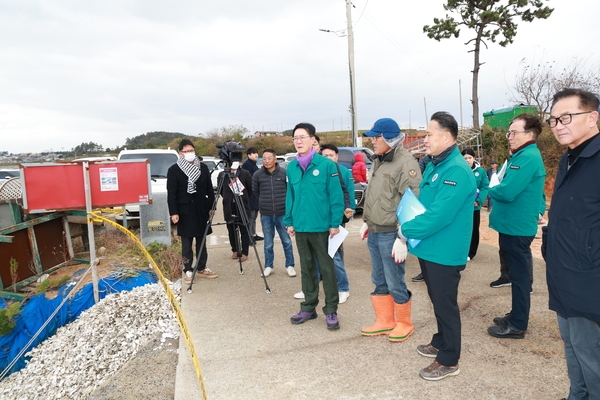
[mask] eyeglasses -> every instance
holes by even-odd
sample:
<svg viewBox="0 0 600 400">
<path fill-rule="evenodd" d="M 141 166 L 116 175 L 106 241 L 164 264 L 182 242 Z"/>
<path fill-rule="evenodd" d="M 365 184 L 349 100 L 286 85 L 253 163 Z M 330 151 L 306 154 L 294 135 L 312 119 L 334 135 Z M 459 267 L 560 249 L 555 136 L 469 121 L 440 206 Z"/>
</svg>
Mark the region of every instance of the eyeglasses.
<svg viewBox="0 0 600 400">
<path fill-rule="evenodd" d="M 371 141 L 373 142 L 378 141 L 376 140 L 382 137 L 382 135 L 377 135 L 379 136 L 370 137 Z"/>
<path fill-rule="evenodd" d="M 301 141 L 307 140 L 305 139 L 312 137 L 310 136 L 297 136 L 292 138 L 292 142 Z"/>
<path fill-rule="evenodd" d="M 512 130 L 507 132 L 506 133 L 506 138 L 509 139 L 511 135 L 512 137 L 516 136 L 517 133 L 526 133 L 530 131 L 518 131 Z"/>
<path fill-rule="evenodd" d="M 591 113 L 594 111 L 585 111 L 587 112 L 572 113 L 566 114 L 559 117 L 551 117 L 546 120 L 546 122 L 550 128 L 552 128 L 556 127 L 559 122 L 563 125 L 567 125 L 572 122 L 572 118 L 573 116 Z"/>
</svg>

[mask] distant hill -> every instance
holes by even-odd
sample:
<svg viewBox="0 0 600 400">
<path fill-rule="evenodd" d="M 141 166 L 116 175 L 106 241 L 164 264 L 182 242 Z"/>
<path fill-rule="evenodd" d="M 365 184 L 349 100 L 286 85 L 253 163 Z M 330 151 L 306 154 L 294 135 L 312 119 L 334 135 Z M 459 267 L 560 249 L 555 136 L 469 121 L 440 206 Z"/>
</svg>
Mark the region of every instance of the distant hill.
<svg viewBox="0 0 600 400">
<path fill-rule="evenodd" d="M 161 148 L 165 148 L 175 139 L 180 139 L 184 137 L 189 136 L 182 133 L 174 132 L 154 131 L 156 132 L 150 132 L 131 138 L 127 138 L 124 147 L 128 149 L 142 149 Z"/>
</svg>

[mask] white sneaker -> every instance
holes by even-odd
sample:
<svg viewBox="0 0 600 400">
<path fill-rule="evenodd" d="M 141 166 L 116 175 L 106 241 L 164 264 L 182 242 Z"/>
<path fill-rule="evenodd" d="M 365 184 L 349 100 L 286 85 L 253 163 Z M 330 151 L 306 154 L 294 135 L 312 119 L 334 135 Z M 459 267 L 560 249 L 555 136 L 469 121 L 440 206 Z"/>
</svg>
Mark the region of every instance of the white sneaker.
<svg viewBox="0 0 600 400">
<path fill-rule="evenodd" d="M 270 276 L 273 272 L 273 268 L 269 267 L 266 267 L 264 270 L 264 274 L 263 272 L 264 277 L 266 277 Z"/>
<path fill-rule="evenodd" d="M 290 266 L 289 265 L 286 269 L 289 277 L 295 277 L 297 275 L 295 270 L 294 267 Z"/>
<path fill-rule="evenodd" d="M 185 274 L 185 281 L 187 282 L 191 282 L 193 275 L 193 271 L 186 271 Z"/>
<path fill-rule="evenodd" d="M 338 292 L 339 298 L 339 304 L 342 304 L 346 302 L 350 294 L 348 293 L 350 292 Z"/>
<path fill-rule="evenodd" d="M 305 299 L 305 296 L 303 292 L 301 291 L 297 293 L 292 296 L 296 299 Z"/>
</svg>

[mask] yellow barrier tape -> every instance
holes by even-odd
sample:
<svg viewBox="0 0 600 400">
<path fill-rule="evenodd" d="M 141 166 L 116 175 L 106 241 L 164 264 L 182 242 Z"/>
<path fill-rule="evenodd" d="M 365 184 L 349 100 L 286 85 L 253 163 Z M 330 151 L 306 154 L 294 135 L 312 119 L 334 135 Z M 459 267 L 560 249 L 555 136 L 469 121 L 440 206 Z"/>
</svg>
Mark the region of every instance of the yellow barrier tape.
<svg viewBox="0 0 600 400">
<path fill-rule="evenodd" d="M 119 207 L 115 208 L 110 207 L 108 208 L 100 208 L 98 211 L 104 214 L 109 214 L 114 215 L 119 214 L 125 214 L 126 212 L 127 211 L 123 208 Z"/>
<path fill-rule="evenodd" d="M 199 361 L 193 342 L 190 330 L 188 326 L 179 303 L 165 277 L 152 257 L 140 240 L 131 232 L 119 224 L 109 219 L 99 215 L 100 211 L 91 211 L 89 219 L 103 221 L 113 226 L 131 238 L 143 252 L 152 265 L 167 295 L 167 297 L 175 313 L 183 335 L 189 349 L 190 353 L 200 385 L 203 397 L 206 400 L 208 399 Z M 182 286 L 182 294 L 183 292 L 183 284 Z"/>
</svg>

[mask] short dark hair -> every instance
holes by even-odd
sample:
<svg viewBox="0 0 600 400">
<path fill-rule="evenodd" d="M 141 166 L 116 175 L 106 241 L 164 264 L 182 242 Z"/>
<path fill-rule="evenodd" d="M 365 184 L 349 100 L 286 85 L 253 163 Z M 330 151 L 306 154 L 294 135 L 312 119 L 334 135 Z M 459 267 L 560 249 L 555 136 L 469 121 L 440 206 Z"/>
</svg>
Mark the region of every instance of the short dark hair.
<svg viewBox="0 0 600 400">
<path fill-rule="evenodd" d="M 553 100 L 551 108 L 559 101 L 565 98 L 572 97 L 579 97 L 579 107 L 587 111 L 599 111 L 600 104 L 600 100 L 597 95 L 591 92 L 582 89 L 570 88 L 565 88 L 556 93 L 553 97 Z"/>
<path fill-rule="evenodd" d="M 309 135 L 309 136 L 314 137 L 316 136 L 316 129 L 312 124 L 304 122 L 297 124 L 294 128 L 292 134 L 293 135 L 297 129 L 303 129 L 307 131 Z"/>
<path fill-rule="evenodd" d="M 258 154 L 258 149 L 255 147 L 249 147 L 247 150 L 246 154 L 248 155 L 253 154 Z"/>
<path fill-rule="evenodd" d="M 441 128 L 449 130 L 455 140 L 457 139 L 458 135 L 458 124 L 456 120 L 450 113 L 442 111 L 438 111 L 431 116 L 431 121 L 437 121 Z"/>
<path fill-rule="evenodd" d="M 190 139 L 182 139 L 180 142 L 178 147 L 179 151 L 182 151 L 184 147 L 190 145 L 195 149 L 195 147 L 193 143 Z"/>
<path fill-rule="evenodd" d="M 321 151 L 328 149 L 334 151 L 337 155 L 339 152 L 338 148 L 336 145 L 332 144 L 324 144 L 320 146 L 321 153 L 323 152 Z"/>
<path fill-rule="evenodd" d="M 511 122 L 511 124 L 516 121 L 520 120 L 524 121 L 524 130 L 528 132 L 534 132 L 534 141 L 542 131 L 542 123 L 539 117 L 526 113 L 516 115 Z"/>
<path fill-rule="evenodd" d="M 317 143 L 321 144 L 320 143 L 320 138 L 316 133 L 314 136 L 315 140 L 316 138 Z"/>
<path fill-rule="evenodd" d="M 270 153 L 274 155 L 275 157 L 276 155 L 276 154 L 275 150 L 271 148 L 266 148 L 268 149 L 263 150 L 263 156 L 264 158 L 264 153 Z"/>
</svg>

